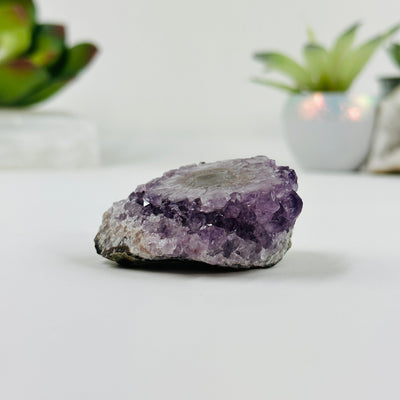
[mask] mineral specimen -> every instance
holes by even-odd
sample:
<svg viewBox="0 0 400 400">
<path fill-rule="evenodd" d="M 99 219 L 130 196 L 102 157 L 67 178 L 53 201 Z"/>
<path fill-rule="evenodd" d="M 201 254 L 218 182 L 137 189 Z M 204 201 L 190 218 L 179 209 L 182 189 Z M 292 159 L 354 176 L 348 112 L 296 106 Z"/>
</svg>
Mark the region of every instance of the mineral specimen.
<svg viewBox="0 0 400 400">
<path fill-rule="evenodd" d="M 374 134 L 369 155 L 365 167 L 366 171 L 382 173 L 400 173 L 400 87 L 398 87 L 381 101 L 376 114 L 374 130 Z"/>
<path fill-rule="evenodd" d="M 222 267 L 240 268 L 269 267 L 280 261 L 290 246 L 293 226 L 302 208 L 302 200 L 297 194 L 297 178 L 295 172 L 287 167 L 277 166 L 274 161 L 264 156 L 258 156 L 254 158 L 230 160 L 212 163 L 186 166 L 167 172 L 161 177 L 139 186 L 127 199 L 116 202 L 104 215 L 102 224 L 95 240 L 97 252 L 106 258 L 122 263 L 129 263 L 168 260 L 197 261 Z"/>
</svg>

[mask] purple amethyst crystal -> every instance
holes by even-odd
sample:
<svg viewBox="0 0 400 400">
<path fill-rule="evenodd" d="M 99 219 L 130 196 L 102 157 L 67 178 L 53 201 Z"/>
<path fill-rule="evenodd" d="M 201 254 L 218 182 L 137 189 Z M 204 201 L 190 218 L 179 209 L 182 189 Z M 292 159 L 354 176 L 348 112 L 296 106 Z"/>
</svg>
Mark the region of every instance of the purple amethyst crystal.
<svg viewBox="0 0 400 400">
<path fill-rule="evenodd" d="M 95 240 L 97 252 L 107 258 L 121 263 L 142 261 L 181 260 L 198 261 L 217 266 L 238 268 L 267 267 L 276 264 L 284 255 L 289 248 L 293 226 L 302 208 L 302 200 L 297 194 L 297 178 L 295 172 L 287 167 L 277 166 L 274 161 L 264 156 L 252 157 L 254 158 L 230 160 L 212 163 L 186 166 L 167 172 L 161 177 L 139 186 L 127 199 L 116 202 L 104 215 L 102 224 Z"/>
</svg>

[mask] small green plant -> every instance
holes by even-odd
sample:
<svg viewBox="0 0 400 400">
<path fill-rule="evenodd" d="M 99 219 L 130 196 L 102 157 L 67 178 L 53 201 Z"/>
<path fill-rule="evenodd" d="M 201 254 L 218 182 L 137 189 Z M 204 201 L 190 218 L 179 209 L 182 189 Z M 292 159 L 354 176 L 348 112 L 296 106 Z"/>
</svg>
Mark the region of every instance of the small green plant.
<svg viewBox="0 0 400 400">
<path fill-rule="evenodd" d="M 331 49 L 325 48 L 318 42 L 314 33 L 311 29 L 306 30 L 309 42 L 303 47 L 304 66 L 300 64 L 291 58 L 283 54 L 275 52 L 262 52 L 254 54 L 255 59 L 263 63 L 268 71 L 276 71 L 290 79 L 291 83 L 283 83 L 268 79 L 260 78 L 254 78 L 254 82 L 286 90 L 294 93 L 315 91 L 328 92 L 340 92 L 347 91 L 380 45 L 400 28 L 399 23 L 384 33 L 376 36 L 358 47 L 354 46 L 355 37 L 360 24 L 356 23 L 343 32 L 336 40 Z"/>
<path fill-rule="evenodd" d="M 35 6 L 32 0 L 0 0 L 0 107 L 18 107 L 29 106 L 45 100 L 57 92 L 78 75 L 80 71 L 90 63 L 97 51 L 96 46 L 90 43 L 82 43 L 69 48 L 65 42 L 65 30 L 63 26 L 51 24 L 37 24 Z"/>
<path fill-rule="evenodd" d="M 400 68 L 400 44 L 394 43 L 393 44 L 392 43 L 388 49 L 388 52 L 391 58 L 396 65 Z"/>
</svg>

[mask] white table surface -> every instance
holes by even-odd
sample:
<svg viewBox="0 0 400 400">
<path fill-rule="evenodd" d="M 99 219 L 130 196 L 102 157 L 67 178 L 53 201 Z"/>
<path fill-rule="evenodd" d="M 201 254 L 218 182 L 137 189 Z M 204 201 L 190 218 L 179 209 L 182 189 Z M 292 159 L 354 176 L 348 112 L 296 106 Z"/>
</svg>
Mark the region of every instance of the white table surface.
<svg viewBox="0 0 400 400">
<path fill-rule="evenodd" d="M 345 174 L 319 174 L 299 173 L 300 194 L 304 201 L 304 209 L 295 227 L 292 248 L 281 263 L 271 269 L 229 273 L 209 273 L 202 271 L 170 271 L 122 269 L 96 255 L 93 242 L 103 212 L 116 200 L 126 197 L 135 186 L 163 172 L 160 166 L 149 168 L 131 166 L 76 172 L 0 172 L 0 251 L 0 398 L 5 400 L 216 399 L 301 399 L 314 400 L 361 399 L 400 399 L 399 370 L 400 362 L 400 177 Z"/>
</svg>

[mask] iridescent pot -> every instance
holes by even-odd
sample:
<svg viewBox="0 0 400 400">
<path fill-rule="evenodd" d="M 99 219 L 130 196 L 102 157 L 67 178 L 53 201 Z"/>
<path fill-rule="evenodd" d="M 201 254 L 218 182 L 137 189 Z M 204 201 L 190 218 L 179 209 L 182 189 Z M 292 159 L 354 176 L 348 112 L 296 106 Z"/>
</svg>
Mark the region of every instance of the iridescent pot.
<svg viewBox="0 0 400 400">
<path fill-rule="evenodd" d="M 333 93 L 315 93 L 294 95 L 289 98 L 284 110 L 284 121 L 286 137 L 289 146 L 295 157 L 301 166 L 307 169 L 332 170 L 356 170 L 366 158 L 369 150 L 373 128 L 376 101 L 370 96 L 362 95 L 355 95 L 339 92 Z"/>
</svg>

